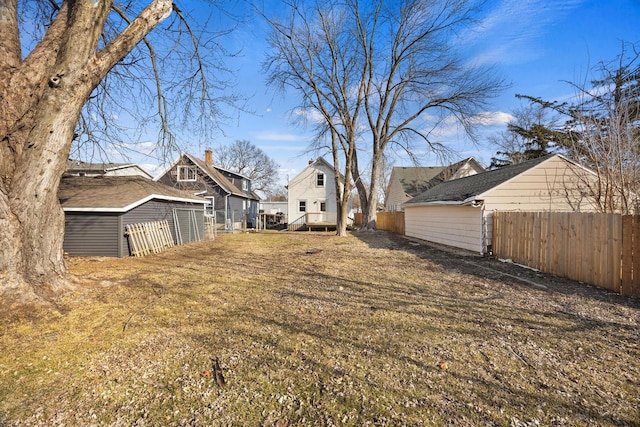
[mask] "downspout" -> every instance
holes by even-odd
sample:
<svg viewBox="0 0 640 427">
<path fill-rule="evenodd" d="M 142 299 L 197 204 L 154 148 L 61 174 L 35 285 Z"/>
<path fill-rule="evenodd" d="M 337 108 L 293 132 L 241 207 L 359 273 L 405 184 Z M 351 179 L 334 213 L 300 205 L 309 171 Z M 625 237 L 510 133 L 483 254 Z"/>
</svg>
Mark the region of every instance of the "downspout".
<svg viewBox="0 0 640 427">
<path fill-rule="evenodd" d="M 485 209 L 484 200 L 475 200 L 470 204 L 474 208 L 480 208 L 481 218 L 481 248 L 480 255 L 485 255 L 487 251 L 486 252 L 487 247 L 486 243 L 487 243 L 486 235 L 487 229 L 486 231 L 485 214 Z"/>
<path fill-rule="evenodd" d="M 488 250 L 487 243 L 487 238 L 486 233 L 487 231 L 485 213 L 485 207 L 484 203 L 482 203 L 481 210 L 481 223 L 482 247 L 482 251 L 481 255 L 487 255 Z"/>
<path fill-rule="evenodd" d="M 228 194 L 226 195 L 225 196 L 225 228 L 227 227 L 228 221 L 228 212 L 229 208 L 228 201 L 229 194 Z"/>
</svg>

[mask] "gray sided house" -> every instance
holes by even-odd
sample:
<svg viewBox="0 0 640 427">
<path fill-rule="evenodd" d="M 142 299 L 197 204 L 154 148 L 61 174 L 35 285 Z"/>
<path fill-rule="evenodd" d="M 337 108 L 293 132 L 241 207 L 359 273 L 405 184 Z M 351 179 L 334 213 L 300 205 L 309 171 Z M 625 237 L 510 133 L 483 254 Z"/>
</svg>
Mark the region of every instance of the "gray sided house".
<svg viewBox="0 0 640 427">
<path fill-rule="evenodd" d="M 252 228 L 258 223 L 259 197 L 252 191 L 250 179 L 240 174 L 217 167 L 213 165 L 211 150 L 206 150 L 204 161 L 192 155 L 184 153 L 158 176 L 154 180 L 165 185 L 188 192 L 208 200 L 207 213 L 213 215 L 214 211 L 217 217 L 222 215 L 227 229 L 239 229 L 245 227 Z M 216 218 L 216 223 L 221 223 L 221 218 Z"/>
<path fill-rule="evenodd" d="M 71 256 L 104 256 L 123 257 L 131 254 L 125 228 L 128 224 L 132 224 L 166 220 L 169 225 L 175 244 L 184 243 L 200 240 L 204 237 L 204 208 L 206 200 L 139 176 L 65 176 L 61 181 L 58 195 L 65 214 L 65 222 L 64 251 Z"/>
</svg>

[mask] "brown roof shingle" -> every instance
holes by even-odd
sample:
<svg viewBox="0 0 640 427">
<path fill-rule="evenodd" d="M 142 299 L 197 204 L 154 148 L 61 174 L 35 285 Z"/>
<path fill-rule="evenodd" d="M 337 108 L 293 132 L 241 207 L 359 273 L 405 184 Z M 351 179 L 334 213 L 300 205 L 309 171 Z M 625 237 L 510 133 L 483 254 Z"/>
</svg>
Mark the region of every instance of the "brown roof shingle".
<svg viewBox="0 0 640 427">
<path fill-rule="evenodd" d="M 67 176 L 62 178 L 58 194 L 61 205 L 66 210 L 99 210 L 124 211 L 136 206 L 151 198 L 156 198 L 168 200 L 181 200 L 196 203 L 206 203 L 207 201 L 194 195 L 139 176 L 97 176 L 93 177 Z"/>
</svg>

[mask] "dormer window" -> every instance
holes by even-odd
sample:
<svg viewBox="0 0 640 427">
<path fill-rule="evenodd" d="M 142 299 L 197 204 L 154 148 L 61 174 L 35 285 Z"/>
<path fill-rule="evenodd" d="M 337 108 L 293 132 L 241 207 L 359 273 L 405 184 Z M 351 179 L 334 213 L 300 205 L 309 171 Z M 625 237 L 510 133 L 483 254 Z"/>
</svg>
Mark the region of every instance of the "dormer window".
<svg viewBox="0 0 640 427">
<path fill-rule="evenodd" d="M 244 191 L 248 191 L 248 181 L 243 179 L 242 182 L 242 190 Z"/>
<path fill-rule="evenodd" d="M 177 175 L 177 180 L 180 182 L 195 182 L 197 177 L 197 171 L 195 166 L 178 166 L 177 169 L 178 174 Z"/>
<path fill-rule="evenodd" d="M 325 183 L 325 177 L 324 173 L 320 172 L 319 171 L 316 175 L 316 186 L 319 187 L 324 187 Z"/>
</svg>

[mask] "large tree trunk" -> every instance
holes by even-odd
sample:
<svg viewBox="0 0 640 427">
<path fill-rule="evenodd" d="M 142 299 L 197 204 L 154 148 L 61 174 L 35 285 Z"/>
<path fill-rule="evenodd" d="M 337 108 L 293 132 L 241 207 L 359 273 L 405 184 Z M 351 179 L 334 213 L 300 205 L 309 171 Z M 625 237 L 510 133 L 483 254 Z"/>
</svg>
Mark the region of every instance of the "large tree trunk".
<svg viewBox="0 0 640 427">
<path fill-rule="evenodd" d="M 338 153 L 338 137 L 336 133 L 332 131 L 331 135 L 334 173 L 334 182 L 336 194 L 337 211 L 336 214 L 336 235 L 343 237 L 347 235 L 348 211 L 351 188 L 351 180 L 350 167 L 352 159 L 351 152 L 345 153 L 345 173 L 343 179 L 341 179 L 340 165 Z"/>
<path fill-rule="evenodd" d="M 64 235 L 64 216 L 57 197 L 60 178 L 65 170 L 70 143 L 83 100 L 64 97 L 50 96 L 39 106 L 41 113 L 34 118 L 33 128 L 25 135 L 29 142 L 22 153 L 15 158 L 15 169 L 13 175 L 7 178 L 9 185 L 0 192 L 0 210 L 7 227 L 3 239 L 3 248 L 9 248 L 7 253 L 3 251 L 0 263 L 3 274 L 1 285 L 5 293 L 19 293 L 23 298 L 33 292 L 41 296 L 67 288 L 62 246 Z"/>
<path fill-rule="evenodd" d="M 363 217 L 367 219 L 363 223 L 362 230 L 375 230 L 376 226 L 378 201 L 378 192 L 377 190 L 379 185 L 380 171 L 380 162 L 374 153 L 374 158 L 372 163 L 371 178 L 367 199 L 366 207 L 363 207 Z"/>
<path fill-rule="evenodd" d="M 3 237 L 0 247 L 0 295 L 24 300 L 47 296 L 69 288 L 63 255 L 64 215 L 57 196 L 60 179 L 66 168 L 66 164 L 76 125 L 82 109 L 90 94 L 111 68 L 129 52 L 154 26 L 171 13 L 171 0 L 156 0 L 124 31 L 100 52 L 96 52 L 103 25 L 110 10 L 110 2 L 97 3 L 87 0 L 80 0 L 70 3 L 64 2 L 44 37 L 23 61 L 18 36 L 16 0 L 6 0 L 0 8 L 0 56 L 8 59 L 0 67 L 0 182 L 0 229 Z"/>
</svg>

